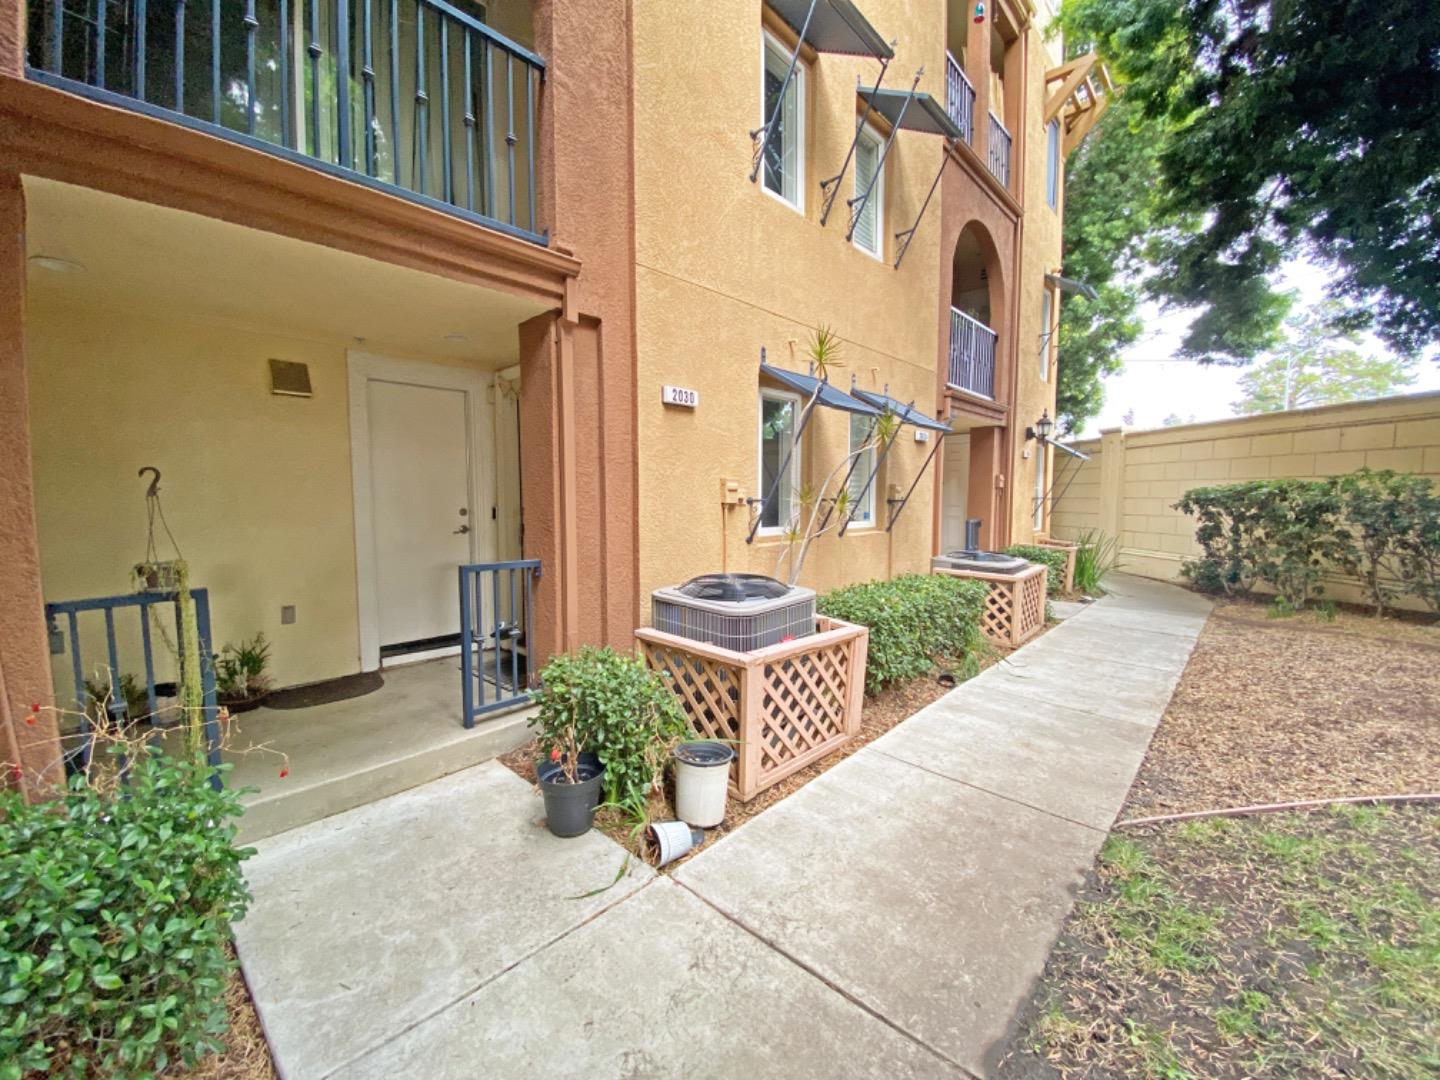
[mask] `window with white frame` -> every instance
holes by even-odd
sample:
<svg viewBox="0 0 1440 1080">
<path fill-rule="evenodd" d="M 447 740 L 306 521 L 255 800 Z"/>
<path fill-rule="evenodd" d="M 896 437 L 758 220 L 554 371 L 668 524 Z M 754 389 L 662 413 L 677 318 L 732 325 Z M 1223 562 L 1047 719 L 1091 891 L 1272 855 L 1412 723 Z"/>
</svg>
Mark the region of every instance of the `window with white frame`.
<svg viewBox="0 0 1440 1080">
<path fill-rule="evenodd" d="M 1061 141 L 1060 121 L 1057 117 L 1047 127 L 1047 152 L 1046 193 L 1047 203 L 1050 208 L 1057 209 L 1058 203 L 1061 163 L 1060 159 Z"/>
<path fill-rule="evenodd" d="M 850 452 L 853 457 L 853 470 L 850 475 L 849 486 L 849 518 L 856 525 L 874 525 L 875 499 L 875 484 L 871 482 L 871 475 L 875 467 L 875 448 L 873 444 L 873 418 L 851 413 L 850 420 Z"/>
<path fill-rule="evenodd" d="M 853 236 L 854 243 L 863 250 L 877 257 L 883 257 L 883 232 L 884 178 L 880 158 L 884 144 L 879 135 L 867 125 L 860 131 L 855 150 L 854 196 L 858 199 L 869 190 L 869 194 L 856 220 Z"/>
<path fill-rule="evenodd" d="M 796 444 L 795 433 L 800 404 L 798 397 L 776 391 L 762 390 L 760 420 L 760 472 L 761 498 L 774 493 L 762 509 L 760 527 L 761 531 L 780 532 L 789 526 L 795 514 L 799 472 L 799 448 Z"/>
<path fill-rule="evenodd" d="M 767 33 L 763 33 L 762 92 L 762 125 L 774 118 L 763 152 L 763 182 L 765 189 L 798 210 L 803 210 L 804 170 L 803 152 L 804 148 L 803 129 L 805 74 L 804 66 L 797 61 L 787 86 L 786 76 L 791 64 L 791 54 Z"/>
<path fill-rule="evenodd" d="M 1039 376 L 1042 382 L 1049 382 L 1050 360 L 1053 336 L 1052 322 L 1053 310 L 1052 291 L 1047 287 L 1042 290 L 1042 315 L 1040 327 Z"/>
</svg>

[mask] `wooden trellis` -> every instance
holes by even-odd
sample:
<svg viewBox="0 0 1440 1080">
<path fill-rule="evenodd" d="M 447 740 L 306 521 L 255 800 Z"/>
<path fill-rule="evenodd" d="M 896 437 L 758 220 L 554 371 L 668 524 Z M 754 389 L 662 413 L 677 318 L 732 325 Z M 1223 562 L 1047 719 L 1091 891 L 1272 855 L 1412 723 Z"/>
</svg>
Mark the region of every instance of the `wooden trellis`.
<svg viewBox="0 0 1440 1080">
<path fill-rule="evenodd" d="M 815 635 L 748 652 L 738 652 L 646 628 L 635 632 L 648 666 L 666 678 L 700 736 L 737 742 L 737 756 L 731 767 L 731 790 L 742 802 L 841 746 L 859 732 L 868 641 L 868 628 L 819 616 Z"/>
<path fill-rule="evenodd" d="M 1066 553 L 1066 560 L 1063 585 L 1063 591 L 1068 594 L 1074 590 L 1074 577 L 1078 544 L 1071 542 L 1041 536 L 1037 536 L 1034 541 L 1035 546 L 1061 550 Z"/>
<path fill-rule="evenodd" d="M 981 617 L 981 630 L 989 637 L 1011 647 L 1019 646 L 1042 629 L 1045 621 L 1046 583 L 1047 567 L 1035 564 L 1013 576 L 974 571 L 935 568 L 933 572 L 964 578 L 970 578 L 987 582 L 989 587 Z"/>
</svg>

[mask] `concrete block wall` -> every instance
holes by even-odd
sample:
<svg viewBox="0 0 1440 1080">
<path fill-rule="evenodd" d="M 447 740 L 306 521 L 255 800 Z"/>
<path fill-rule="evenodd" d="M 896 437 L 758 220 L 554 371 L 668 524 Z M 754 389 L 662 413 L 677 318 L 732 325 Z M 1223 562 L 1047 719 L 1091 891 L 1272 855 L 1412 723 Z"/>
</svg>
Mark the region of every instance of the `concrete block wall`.
<svg viewBox="0 0 1440 1080">
<path fill-rule="evenodd" d="M 1089 462 L 1074 461 L 1058 474 L 1051 511 L 1052 535 L 1072 539 L 1092 529 L 1119 538 L 1120 558 L 1126 571 L 1163 580 L 1178 580 L 1183 561 L 1197 552 L 1193 519 L 1172 507 L 1187 489 L 1255 479 L 1320 477 L 1346 474 L 1363 467 L 1425 474 L 1440 488 L 1440 393 L 1427 393 L 1146 431 L 1106 430 L 1099 438 L 1075 443 L 1075 448 L 1092 455 Z M 1337 575 L 1329 582 L 1328 595 L 1343 600 L 1360 599 L 1358 584 Z"/>
</svg>

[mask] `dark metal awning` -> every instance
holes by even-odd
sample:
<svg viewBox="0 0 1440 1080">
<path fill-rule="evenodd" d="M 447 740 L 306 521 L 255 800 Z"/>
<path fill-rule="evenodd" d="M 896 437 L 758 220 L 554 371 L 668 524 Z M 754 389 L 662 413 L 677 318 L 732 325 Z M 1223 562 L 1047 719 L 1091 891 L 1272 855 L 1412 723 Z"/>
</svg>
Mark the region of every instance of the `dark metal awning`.
<svg viewBox="0 0 1440 1080">
<path fill-rule="evenodd" d="M 813 376 L 779 369 L 762 362 L 760 366 L 761 374 L 802 395 L 807 401 L 818 393 L 817 404 L 827 407 L 867 416 L 879 416 L 882 410 L 867 402 L 858 399 Z"/>
<path fill-rule="evenodd" d="M 1098 299 L 1098 294 L 1095 288 L 1084 282 L 1055 273 L 1046 273 L 1045 278 L 1047 284 L 1063 292 L 1078 295 L 1092 301 Z"/>
<path fill-rule="evenodd" d="M 1090 455 L 1054 440 L 1046 438 L 1042 441 L 1057 450 L 1084 461 L 1091 460 Z"/>
<path fill-rule="evenodd" d="M 852 388 L 852 395 L 880 409 L 888 411 L 898 416 L 902 423 L 907 423 L 917 427 L 947 434 L 953 433 L 951 427 L 942 421 L 936 420 L 886 394 L 878 393 Z"/>
<path fill-rule="evenodd" d="M 850 0 L 767 0 L 768 6 L 799 35 L 803 33 L 803 41 L 820 52 L 870 57 L 885 60 L 893 58 L 893 49 Z"/>
<path fill-rule="evenodd" d="M 882 116 L 893 126 L 901 129 L 941 135 L 948 139 L 957 140 L 962 139 L 962 132 L 935 98 L 927 93 L 890 89 L 861 87 L 856 92 L 878 114 Z"/>
</svg>

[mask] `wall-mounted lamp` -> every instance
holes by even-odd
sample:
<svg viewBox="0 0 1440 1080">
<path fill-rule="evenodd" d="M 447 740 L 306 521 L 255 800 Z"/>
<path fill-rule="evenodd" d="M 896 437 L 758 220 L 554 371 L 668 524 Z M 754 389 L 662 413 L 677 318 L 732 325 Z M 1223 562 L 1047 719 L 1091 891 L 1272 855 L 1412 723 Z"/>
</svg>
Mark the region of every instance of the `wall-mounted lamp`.
<svg viewBox="0 0 1440 1080">
<path fill-rule="evenodd" d="M 1037 439 L 1042 442 L 1047 442 L 1054 428 L 1054 421 L 1048 415 L 1048 408 L 1042 412 L 1042 417 L 1036 421 L 1034 426 L 1026 428 L 1026 440 L 1032 440 Z"/>
</svg>

